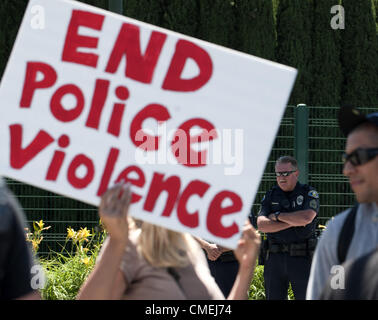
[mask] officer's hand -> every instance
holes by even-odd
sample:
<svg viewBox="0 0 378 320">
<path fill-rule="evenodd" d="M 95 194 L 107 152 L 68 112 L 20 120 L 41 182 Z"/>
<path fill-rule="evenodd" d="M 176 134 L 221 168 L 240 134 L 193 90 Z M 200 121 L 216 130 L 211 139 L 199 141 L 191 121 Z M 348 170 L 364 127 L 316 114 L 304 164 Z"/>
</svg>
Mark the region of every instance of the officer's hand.
<svg viewBox="0 0 378 320">
<path fill-rule="evenodd" d="M 207 254 L 208 259 L 212 261 L 213 261 L 217 260 L 220 255 L 221 255 L 222 251 L 216 244 L 209 243 L 205 248 L 204 248 Z"/>
<path fill-rule="evenodd" d="M 240 268 L 252 268 L 255 266 L 259 252 L 260 245 L 261 241 L 261 238 L 259 234 L 248 221 L 245 227 L 244 227 L 242 236 L 239 241 L 238 246 L 234 253 L 236 257 L 239 262 Z"/>
<path fill-rule="evenodd" d="M 114 240 L 126 242 L 128 238 L 128 224 L 127 215 L 129 206 L 131 201 L 131 197 L 130 184 L 120 183 L 107 190 L 102 196 L 99 208 L 99 215 L 102 222 L 110 236 Z"/>
<path fill-rule="evenodd" d="M 274 213 L 272 213 L 268 215 L 268 218 L 273 221 L 276 221 L 276 218 Z"/>
</svg>

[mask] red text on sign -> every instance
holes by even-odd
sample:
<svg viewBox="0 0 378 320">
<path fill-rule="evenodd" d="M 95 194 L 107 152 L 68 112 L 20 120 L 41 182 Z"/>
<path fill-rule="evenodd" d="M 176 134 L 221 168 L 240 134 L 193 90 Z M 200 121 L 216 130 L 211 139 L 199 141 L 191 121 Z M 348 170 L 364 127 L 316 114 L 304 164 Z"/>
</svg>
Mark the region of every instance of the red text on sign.
<svg viewBox="0 0 378 320">
<path fill-rule="evenodd" d="M 123 23 L 120 28 L 117 38 L 111 50 L 109 49 L 110 54 L 104 71 L 113 74 L 117 71 L 122 60 L 126 59 L 125 77 L 129 78 L 142 83 L 149 84 L 152 82 L 153 76 L 164 46 L 167 36 L 165 33 L 158 31 L 152 31 L 146 48 L 143 55 L 141 51 L 140 32 L 140 26 L 130 23 Z M 196 91 L 202 87 L 210 80 L 213 70 L 213 64 L 210 55 L 203 49 L 190 41 L 179 39 L 176 44 L 174 53 L 169 65 L 162 85 L 162 89 L 171 91 L 188 92 Z M 73 10 L 70 22 L 68 27 L 62 54 L 62 61 L 82 65 L 87 67 L 98 68 L 99 54 L 79 51 L 78 49 L 97 49 L 99 38 L 95 37 L 83 36 L 79 34 L 79 27 L 86 27 L 97 31 L 101 31 L 105 16 L 81 10 Z M 187 79 L 182 77 L 185 65 L 189 58 L 197 64 L 200 72 L 194 77 Z"/>
</svg>

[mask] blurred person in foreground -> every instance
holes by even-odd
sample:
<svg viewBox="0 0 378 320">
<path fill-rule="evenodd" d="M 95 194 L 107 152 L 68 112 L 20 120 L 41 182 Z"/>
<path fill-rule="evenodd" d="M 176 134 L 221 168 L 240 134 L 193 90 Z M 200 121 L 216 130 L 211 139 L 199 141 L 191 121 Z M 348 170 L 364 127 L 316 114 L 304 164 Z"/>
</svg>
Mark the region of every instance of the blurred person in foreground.
<svg viewBox="0 0 378 320">
<path fill-rule="evenodd" d="M 8 189 L 3 179 L 0 176 L 0 300 L 9 300 L 13 299 L 28 300 L 33 300 L 41 298 L 39 291 L 33 288 L 33 276 L 32 269 L 35 264 L 34 258 L 31 249 L 26 241 L 25 230 L 25 219 L 23 211 L 12 193 Z"/>
<path fill-rule="evenodd" d="M 102 196 L 99 208 L 99 215 L 109 235 L 102 248 L 94 269 L 85 282 L 79 292 L 77 299 L 131 299 L 154 300 L 207 299 L 225 299 L 210 272 L 204 254 L 196 240 L 188 234 L 175 232 L 146 222 L 136 222 L 127 216 L 131 197 L 130 185 L 118 184 L 110 189 Z M 246 225 L 235 252 L 240 264 L 238 275 L 228 299 L 246 299 L 256 263 L 260 242 L 260 237 L 251 225 Z"/>
<path fill-rule="evenodd" d="M 307 291 L 306 299 L 320 299 L 322 291 L 325 286 L 332 286 L 331 290 L 349 290 L 353 287 L 347 288 L 337 280 L 343 281 L 344 275 L 339 273 L 345 271 L 344 267 L 339 267 L 344 261 L 348 265 L 351 260 L 357 259 L 373 251 L 378 245 L 378 112 L 365 115 L 355 108 L 345 106 L 339 109 L 339 121 L 340 129 L 347 138 L 345 150 L 343 157 L 344 163 L 343 174 L 347 177 L 358 202 L 353 208 L 344 211 L 328 222 L 326 230 L 323 232 L 314 255 Z"/>
<path fill-rule="evenodd" d="M 378 263 L 378 248 L 373 251 L 359 258 L 353 260 L 349 260 L 343 264 L 339 270 L 340 276 L 343 272 L 342 288 L 335 288 L 340 286 L 341 282 L 341 278 L 337 280 L 337 277 L 331 276 L 320 296 L 320 300 L 378 300 L 378 275 L 377 271 Z"/>
</svg>

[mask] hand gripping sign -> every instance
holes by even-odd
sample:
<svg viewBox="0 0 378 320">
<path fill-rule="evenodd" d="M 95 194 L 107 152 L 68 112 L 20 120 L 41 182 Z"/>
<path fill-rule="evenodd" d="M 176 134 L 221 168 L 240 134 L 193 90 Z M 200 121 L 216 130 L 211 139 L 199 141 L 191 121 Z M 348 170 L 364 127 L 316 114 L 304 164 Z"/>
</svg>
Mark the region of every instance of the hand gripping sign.
<svg viewBox="0 0 378 320">
<path fill-rule="evenodd" d="M 73 1 L 61 0 L 30 0 L 0 87 L 0 151 L 0 173 L 11 178 L 94 205 L 99 205 L 100 196 L 108 187 L 123 179 L 131 183 L 133 192 L 130 214 L 143 220 L 175 230 L 187 232 L 230 248 L 235 248 L 258 187 L 296 75 L 295 69 L 221 47 Z M 43 28 L 36 28 L 36 12 L 43 13 Z"/>
</svg>

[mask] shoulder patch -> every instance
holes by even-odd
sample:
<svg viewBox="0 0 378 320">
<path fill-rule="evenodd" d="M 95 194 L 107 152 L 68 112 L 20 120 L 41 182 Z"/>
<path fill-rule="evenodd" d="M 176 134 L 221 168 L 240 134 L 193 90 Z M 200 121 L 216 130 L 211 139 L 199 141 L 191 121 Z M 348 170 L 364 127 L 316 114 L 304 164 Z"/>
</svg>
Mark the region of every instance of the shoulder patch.
<svg viewBox="0 0 378 320">
<path fill-rule="evenodd" d="M 315 210 L 317 209 L 318 205 L 316 200 L 314 199 L 313 199 L 309 202 L 309 206 Z"/>
<path fill-rule="evenodd" d="M 319 193 L 318 195 L 317 191 L 313 190 L 310 190 L 308 194 L 308 196 L 312 197 L 313 198 L 318 199 L 319 197 Z"/>
</svg>

